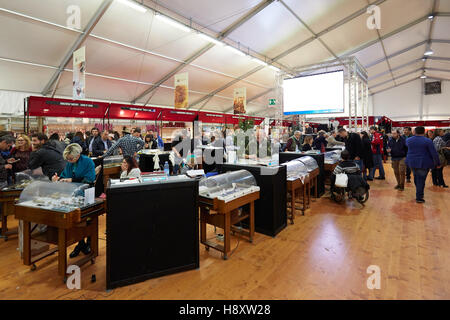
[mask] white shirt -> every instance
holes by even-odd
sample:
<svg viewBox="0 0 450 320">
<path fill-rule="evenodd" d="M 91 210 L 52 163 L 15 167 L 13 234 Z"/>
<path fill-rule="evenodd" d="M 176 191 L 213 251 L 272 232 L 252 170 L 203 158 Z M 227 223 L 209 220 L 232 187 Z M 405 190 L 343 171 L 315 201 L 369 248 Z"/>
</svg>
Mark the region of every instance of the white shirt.
<svg viewBox="0 0 450 320">
<path fill-rule="evenodd" d="M 120 178 L 121 179 L 137 178 L 141 177 L 141 172 L 139 168 L 133 168 L 127 175 L 127 171 L 122 171 Z"/>
</svg>

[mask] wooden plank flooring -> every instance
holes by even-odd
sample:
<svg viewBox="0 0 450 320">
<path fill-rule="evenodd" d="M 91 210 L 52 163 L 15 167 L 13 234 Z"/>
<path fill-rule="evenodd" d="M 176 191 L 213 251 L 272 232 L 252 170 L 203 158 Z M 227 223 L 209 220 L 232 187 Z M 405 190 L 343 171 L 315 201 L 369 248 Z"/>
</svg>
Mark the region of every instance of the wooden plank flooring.
<svg viewBox="0 0 450 320">
<path fill-rule="evenodd" d="M 12 237 L 6 243 L 0 238 L 0 299 L 450 299 L 450 190 L 432 186 L 430 173 L 425 193 L 426 204 L 421 205 L 414 202 L 414 184 L 407 184 L 405 192 L 394 191 L 395 179 L 389 163 L 385 167 L 387 174 L 387 181 L 375 181 L 371 183 L 370 198 L 364 208 L 357 203 L 337 204 L 325 197 L 313 203 L 305 216 L 297 215 L 294 225 L 290 225 L 274 239 L 257 233 L 253 245 L 243 240 L 228 261 L 222 260 L 216 250 L 205 251 L 204 247 L 200 246 L 200 269 L 149 280 L 138 284 L 116 289 L 109 292 L 105 291 L 105 216 L 100 218 L 100 254 L 95 265 L 87 265 L 82 268 L 82 290 L 68 290 L 57 275 L 57 256 L 52 256 L 39 263 L 37 270 L 33 272 L 21 262 L 17 249 L 18 243 L 17 237 Z M 367 290 L 366 282 L 369 275 L 365 271 L 369 265 L 378 265 L 381 269 L 381 290 Z M 444 170 L 446 182 L 450 185 L 450 168 Z M 90 283 L 91 274 L 96 274 L 97 282 Z M 236 248 L 237 240 L 232 239 L 232 248 Z M 12 228 L 18 224 L 10 218 Z"/>
</svg>

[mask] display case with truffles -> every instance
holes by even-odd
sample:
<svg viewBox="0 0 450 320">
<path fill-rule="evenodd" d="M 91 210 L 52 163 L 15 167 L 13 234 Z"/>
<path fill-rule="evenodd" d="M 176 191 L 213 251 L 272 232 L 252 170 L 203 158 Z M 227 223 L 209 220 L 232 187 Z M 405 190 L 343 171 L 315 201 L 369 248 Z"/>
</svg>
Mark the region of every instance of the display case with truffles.
<svg viewBox="0 0 450 320">
<path fill-rule="evenodd" d="M 206 250 L 213 248 L 223 253 L 223 258 L 228 259 L 229 252 L 231 251 L 230 242 L 230 235 L 231 231 L 239 233 L 247 237 L 251 243 L 253 240 L 255 225 L 254 218 L 254 202 L 259 199 L 259 188 L 253 175 L 248 170 L 239 170 L 225 173 L 207 178 L 201 179 L 199 186 L 199 202 L 201 217 L 201 243 L 205 245 Z M 207 223 L 223 229 L 223 244 L 207 239 Z M 242 224 L 238 228 L 236 224 Z"/>
<path fill-rule="evenodd" d="M 67 267 L 67 247 L 87 237 L 91 237 L 91 253 L 70 264 L 81 266 L 90 260 L 93 264 L 95 258 L 98 254 L 98 216 L 105 212 L 104 199 L 85 199 L 85 191 L 90 185 L 79 183 L 75 183 L 40 181 L 33 181 L 22 191 L 19 200 L 14 209 L 16 219 L 23 220 L 23 264 L 32 266 L 31 271 L 36 269 L 35 263 L 58 251 L 58 268 L 59 274 L 65 281 L 67 277 L 66 273 Z M 31 240 L 36 240 L 55 246 L 37 256 L 31 256 Z M 32 223 L 47 226 L 36 233 L 31 227 Z"/>
<path fill-rule="evenodd" d="M 80 183 L 48 182 L 44 181 L 34 181 L 27 186 L 22 192 L 17 205 L 20 206 L 25 206 L 60 212 L 68 212 L 85 206 L 84 190 L 90 187 L 89 185 Z"/>
<path fill-rule="evenodd" d="M 303 156 L 305 157 L 298 158 L 298 161 L 302 162 L 306 167 L 309 173 L 319 168 L 316 160 L 313 157 L 309 156 Z"/>
<path fill-rule="evenodd" d="M 113 156 L 105 157 L 103 160 L 103 167 L 105 168 L 109 168 L 114 167 L 121 166 L 123 160 L 123 156 L 121 155 L 116 155 L 118 156 Z"/>
<path fill-rule="evenodd" d="M 303 182 L 308 175 L 308 169 L 305 164 L 297 159 L 295 159 L 284 164 L 282 165 L 286 166 L 287 174 L 287 181 L 293 181 L 299 179 Z"/>
<path fill-rule="evenodd" d="M 209 177 L 201 180 L 199 186 L 199 195 L 211 199 L 216 198 L 225 202 L 228 202 L 243 196 L 260 190 L 253 175 L 249 172 L 245 170 L 239 170 L 237 171 L 229 172 L 219 175 Z"/>
<path fill-rule="evenodd" d="M 340 150 L 335 150 L 331 151 L 325 152 L 324 157 L 324 163 L 327 164 L 335 164 L 339 162 L 340 160 L 342 151 Z"/>
</svg>

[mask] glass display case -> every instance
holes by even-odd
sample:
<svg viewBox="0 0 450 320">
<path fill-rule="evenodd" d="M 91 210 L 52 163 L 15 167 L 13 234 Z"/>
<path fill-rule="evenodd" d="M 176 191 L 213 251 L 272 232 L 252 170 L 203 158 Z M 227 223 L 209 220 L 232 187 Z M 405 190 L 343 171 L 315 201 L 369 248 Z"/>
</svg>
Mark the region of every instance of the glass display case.
<svg viewBox="0 0 450 320">
<path fill-rule="evenodd" d="M 324 163 L 329 164 L 334 164 L 340 161 L 342 150 L 335 150 L 331 151 L 325 152 L 324 157 Z"/>
<path fill-rule="evenodd" d="M 288 181 L 292 181 L 296 180 L 300 178 L 303 183 L 304 180 L 306 176 L 307 178 L 308 174 L 308 170 L 305 164 L 298 159 L 294 159 L 296 160 L 293 160 L 283 164 L 286 168 L 287 172 L 287 179 Z"/>
<path fill-rule="evenodd" d="M 226 202 L 230 201 L 256 191 L 260 190 L 253 175 L 248 170 L 239 170 L 201 179 L 199 185 L 199 195 L 211 199 L 217 198 Z"/>
<path fill-rule="evenodd" d="M 18 205 L 61 212 L 69 212 L 85 206 L 84 190 L 89 188 L 89 184 L 60 182 L 38 181 L 33 181 L 23 190 L 18 201 Z"/>
<path fill-rule="evenodd" d="M 119 155 L 115 156 L 105 157 L 103 160 L 103 167 L 106 168 L 120 166 L 123 160 L 123 156 L 122 155 Z"/>
<path fill-rule="evenodd" d="M 32 182 L 36 180 L 47 181 L 49 181 L 48 177 L 44 175 L 40 172 L 39 173 L 35 173 L 34 171 L 28 169 L 26 170 L 21 172 L 17 172 L 15 175 L 13 184 L 1 189 L 3 191 L 22 190 Z"/>
<path fill-rule="evenodd" d="M 305 157 L 298 158 L 298 161 L 302 162 L 306 167 L 309 173 L 310 172 L 311 172 L 318 168 L 318 166 L 317 162 L 313 157 L 309 156 L 303 156 Z"/>
</svg>

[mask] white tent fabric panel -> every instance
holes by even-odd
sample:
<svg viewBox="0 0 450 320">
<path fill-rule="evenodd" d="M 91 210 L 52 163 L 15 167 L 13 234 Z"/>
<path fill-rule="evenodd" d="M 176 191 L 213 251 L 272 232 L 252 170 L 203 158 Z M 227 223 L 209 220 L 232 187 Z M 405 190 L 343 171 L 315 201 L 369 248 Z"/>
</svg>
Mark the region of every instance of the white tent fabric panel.
<svg viewBox="0 0 450 320">
<path fill-rule="evenodd" d="M 433 29 L 432 38 L 437 39 L 448 39 L 450 30 L 450 17 L 442 17 L 438 16 L 440 17 L 435 17 L 436 21 L 435 25 Z M 447 2 L 450 3 L 450 1 Z"/>
<path fill-rule="evenodd" d="M 324 61 L 329 60 L 334 58 L 330 52 L 317 40 L 314 40 L 301 48 L 295 51 L 280 59 L 280 62 L 285 65 L 292 68 L 299 67 L 312 64 L 319 60 Z"/>
<path fill-rule="evenodd" d="M 425 73 L 426 75 L 431 77 L 435 77 L 439 79 L 450 80 L 450 72 L 449 70 L 445 71 L 437 71 L 433 70 L 431 71 L 427 70 Z"/>
<path fill-rule="evenodd" d="M 378 60 L 384 58 L 384 54 L 383 49 L 380 43 L 381 42 L 376 42 L 376 43 L 354 54 L 354 55 L 360 62 L 363 66 L 365 66 Z"/>
<path fill-rule="evenodd" d="M 337 22 L 352 14 L 358 10 L 367 6 L 367 1 L 363 0 L 340 0 L 336 1 L 322 0 L 304 0 L 300 1 L 296 0 L 284 0 L 287 5 L 316 33 L 318 33 L 326 29 Z"/>
<path fill-rule="evenodd" d="M 151 55 L 145 55 L 137 51 L 118 46 L 109 42 L 91 38 L 85 42 L 86 50 L 86 70 L 87 72 L 127 79 L 153 83 L 159 80 L 165 74 L 180 64 L 178 62 Z M 70 62 L 67 68 L 72 69 L 72 62 Z"/>
<path fill-rule="evenodd" d="M 427 20 L 422 22 L 392 36 L 382 41 L 386 50 L 387 55 L 390 55 L 414 45 L 420 42 L 427 40 L 428 35 L 431 21 Z"/>
<path fill-rule="evenodd" d="M 179 14 L 187 17 L 191 17 L 200 24 L 218 33 L 223 31 L 227 27 L 250 11 L 253 7 L 259 4 L 261 0 L 230 0 L 218 2 L 209 0 L 192 0 L 188 1 L 184 0 L 159 0 L 158 4 L 167 8 Z"/>
<path fill-rule="evenodd" d="M 275 2 L 270 5 L 254 16 L 251 20 L 247 22 L 235 31 L 231 33 L 230 38 L 247 45 L 254 50 L 271 56 L 275 56 L 282 52 L 312 36 L 312 34 L 279 2 Z M 255 36 L 256 35 L 264 35 L 263 37 Z"/>
<path fill-rule="evenodd" d="M 242 56 L 220 45 L 216 45 L 198 58 L 193 61 L 193 64 L 227 74 L 228 74 L 234 77 L 238 77 L 256 67 L 261 65 L 253 61 L 246 56 Z"/>
<path fill-rule="evenodd" d="M 276 76 L 275 71 L 269 68 L 264 68 L 244 79 L 246 80 L 243 81 L 248 81 L 268 88 L 273 87 L 275 86 L 275 82 Z"/>
<path fill-rule="evenodd" d="M 351 49 L 359 46 L 359 45 L 367 43 L 373 40 L 377 39 L 377 34 L 375 30 L 371 30 L 367 28 L 367 21 L 368 15 L 361 15 L 354 19 L 330 32 L 321 37 L 324 42 L 331 48 L 335 54 L 340 55 L 347 52 Z"/>
<path fill-rule="evenodd" d="M 434 56 L 441 57 L 450 57 L 450 43 L 432 43 L 432 48 L 434 52 Z"/>
<path fill-rule="evenodd" d="M 91 0 L 87 1 L 83 0 L 29 0 L 0 0 L 0 8 L 15 11 L 39 19 L 51 22 L 65 27 L 70 14 L 66 13 L 70 5 L 77 5 L 80 9 L 80 29 L 83 30 L 102 2 L 102 0 Z"/>
<path fill-rule="evenodd" d="M 24 115 L 24 99 L 33 94 L 34 93 L 20 92 L 0 90 L 0 107 L 1 113 L 5 114 L 14 115 Z"/>
<path fill-rule="evenodd" d="M 72 44 L 79 35 L 72 31 L 58 28 L 41 23 L 35 23 L 25 18 L 20 17 L 0 11 L 0 18 L 1 22 L 0 33 L 0 41 L 2 44 L 0 47 L 0 57 L 5 57 L 30 62 L 54 66 L 58 66 L 61 61 Z"/>
<path fill-rule="evenodd" d="M 146 103 L 150 105 L 157 105 L 161 106 L 170 107 L 174 105 L 174 90 L 169 88 L 160 87 L 150 94 L 145 96 L 137 101 L 138 104 L 144 104 Z M 189 103 L 197 99 L 201 98 L 204 94 L 189 92 Z M 153 97 L 149 100 L 150 95 Z"/>
<path fill-rule="evenodd" d="M 94 76 L 87 74 L 86 77 L 86 99 L 104 99 L 108 101 L 112 101 L 129 102 L 134 96 L 145 88 L 146 86 L 134 83 Z M 62 75 L 58 86 L 57 95 L 72 97 L 72 72 L 66 71 Z"/>
<path fill-rule="evenodd" d="M 5 90 L 29 92 L 40 93 L 44 85 L 55 71 L 55 69 L 42 67 L 33 65 L 21 64 L 19 63 L 0 60 L 0 86 L 1 90 Z"/>
<path fill-rule="evenodd" d="M 92 34 L 139 48 L 180 60 L 184 60 L 202 47 L 208 44 L 208 42 L 193 32 L 185 32 L 156 18 L 153 12 L 149 11 L 142 13 L 135 10 L 115 1 L 108 10 L 93 30 Z M 122 18 L 117 19 L 118 15 Z"/>
<path fill-rule="evenodd" d="M 397 77 L 403 74 L 405 74 L 414 70 L 415 70 L 419 69 L 423 67 L 423 61 L 420 60 L 416 62 L 402 68 L 398 70 L 393 71 L 394 78 L 395 77 Z"/>
<path fill-rule="evenodd" d="M 426 67 L 433 68 L 437 69 L 450 70 L 450 61 L 433 60 L 429 59 L 426 62 Z"/>
<path fill-rule="evenodd" d="M 379 6 L 382 12 L 381 19 L 381 27 L 380 32 L 381 36 L 385 35 L 391 32 L 408 24 L 409 23 L 427 15 L 431 12 L 433 0 L 409 0 L 406 2 L 403 0 L 389 0 L 384 2 Z"/>
<path fill-rule="evenodd" d="M 390 64 L 392 68 L 402 65 L 409 62 L 413 60 L 422 58 L 426 48 L 425 44 L 418 47 L 401 54 L 398 55 L 389 59 Z"/>
</svg>

